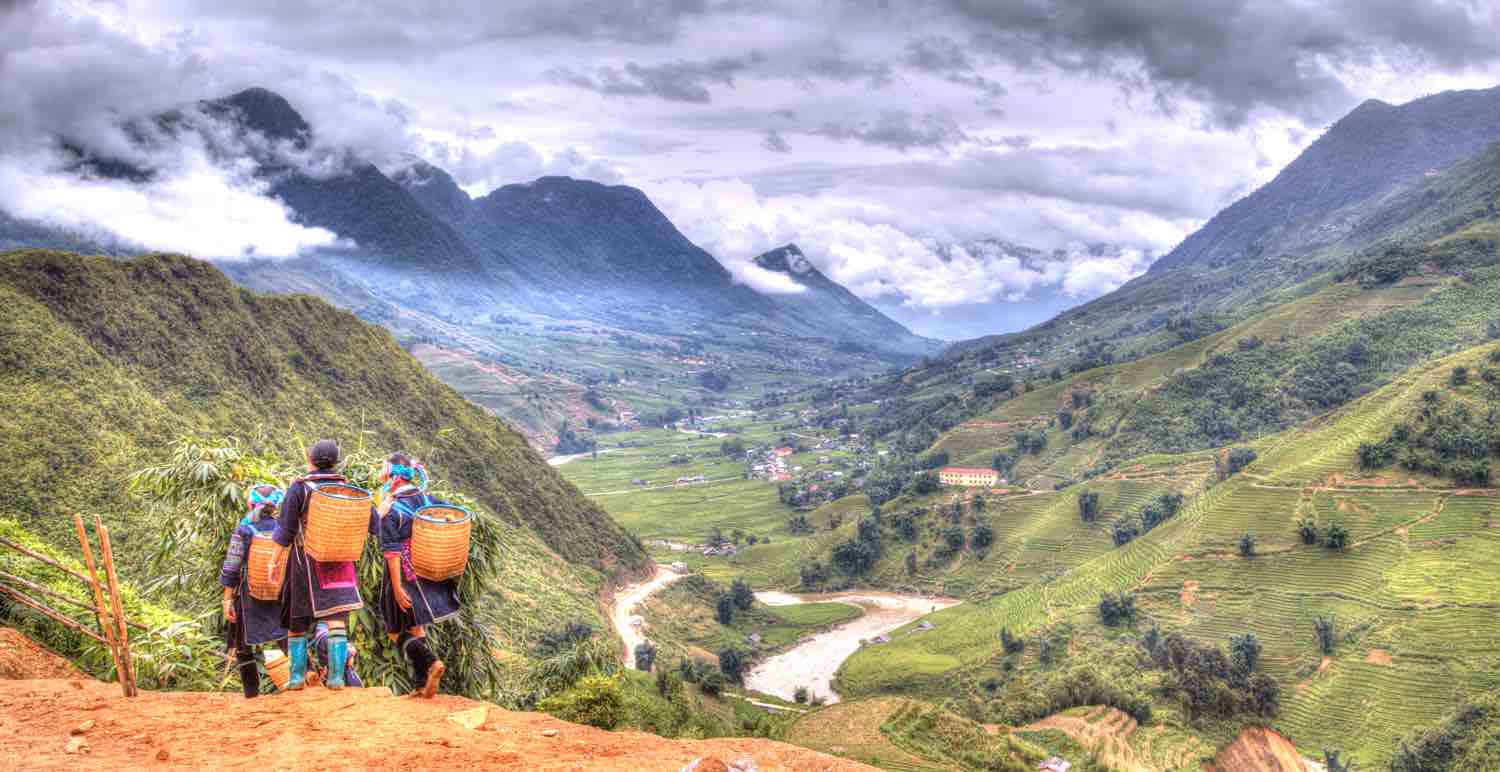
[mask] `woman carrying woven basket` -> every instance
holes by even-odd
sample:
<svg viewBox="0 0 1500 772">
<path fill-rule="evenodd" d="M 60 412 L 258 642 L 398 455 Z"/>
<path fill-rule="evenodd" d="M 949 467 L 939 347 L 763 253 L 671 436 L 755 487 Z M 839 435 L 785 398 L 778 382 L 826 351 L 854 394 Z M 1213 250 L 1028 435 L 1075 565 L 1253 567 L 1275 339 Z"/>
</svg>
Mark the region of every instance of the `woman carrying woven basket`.
<svg viewBox="0 0 1500 772">
<path fill-rule="evenodd" d="M 252 556 L 259 558 L 265 553 L 251 548 L 257 539 L 265 540 L 276 527 L 276 507 L 284 497 L 280 489 L 269 484 L 252 487 L 248 495 L 248 513 L 233 531 L 221 569 L 220 579 L 223 590 L 223 611 L 226 622 L 226 646 L 234 652 L 244 695 L 248 699 L 260 694 L 260 678 L 254 646 L 281 641 L 288 635 L 280 620 L 281 602 L 275 599 L 265 600 L 257 599 L 251 585 L 251 572 L 247 564 Z"/>
<path fill-rule="evenodd" d="M 337 441 L 324 439 L 314 444 L 308 453 L 309 473 L 290 484 L 283 501 L 274 536 L 276 543 L 290 552 L 282 592 L 281 622 L 289 630 L 288 647 L 291 675 L 286 689 L 299 690 L 305 685 L 308 661 L 308 635 L 316 622 L 326 622 L 328 626 L 329 668 L 324 684 L 331 689 L 341 689 L 345 685 L 344 666 L 347 659 L 348 614 L 363 607 L 355 564 L 352 559 L 326 562 L 314 559 L 315 547 L 308 543 L 306 522 L 311 499 L 321 487 L 347 486 L 346 478 L 334 470 L 341 458 Z M 357 527 L 363 538 L 378 533 L 378 519 L 372 516 Z"/>
<path fill-rule="evenodd" d="M 433 581 L 418 576 L 412 562 L 411 544 L 413 521 L 418 510 L 428 506 L 448 506 L 447 502 L 428 496 L 415 481 L 426 481 L 425 471 L 406 453 L 395 453 L 388 458 L 380 478 L 389 492 L 375 509 L 380 516 L 380 540 L 386 568 L 382 583 L 380 609 L 388 635 L 411 664 L 414 684 L 422 697 L 430 698 L 436 694 L 446 667 L 427 647 L 426 627 L 456 616 L 460 608 L 456 580 Z"/>
</svg>

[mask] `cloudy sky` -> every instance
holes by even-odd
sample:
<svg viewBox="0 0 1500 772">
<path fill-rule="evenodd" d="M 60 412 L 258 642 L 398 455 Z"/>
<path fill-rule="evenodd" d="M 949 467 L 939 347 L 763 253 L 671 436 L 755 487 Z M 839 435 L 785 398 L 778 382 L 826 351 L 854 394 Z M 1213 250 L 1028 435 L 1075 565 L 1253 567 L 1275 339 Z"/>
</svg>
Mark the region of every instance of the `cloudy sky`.
<svg viewBox="0 0 1500 772">
<path fill-rule="evenodd" d="M 448 169 L 471 194 L 546 174 L 567 174 L 639 186 L 690 236 L 749 284 L 775 290 L 745 265 L 758 252 L 795 241 L 818 267 L 922 333 L 952 338 L 1018 328 L 1113 288 L 1142 270 L 1220 208 L 1267 180 L 1332 122 L 1367 97 L 1400 103 L 1435 91 L 1500 84 L 1500 13 L 1491 2 L 1392 0 L 933 0 L 840 2 L 752 0 L 514 0 L 506 2 L 328 2 L 277 0 L 40 3 L 0 0 L 0 209 L 81 228 L 94 227 L 164 248 L 233 256 L 253 238 L 259 254 L 287 254 L 329 242 L 335 234 L 298 227 L 243 171 L 217 164 L 212 148 L 189 149 L 148 192 L 70 178 L 56 169 L 55 136 L 119 143 L 115 117 L 154 112 L 259 84 L 286 95 L 314 126 L 320 143 L 393 167 L 414 154 Z"/>
</svg>

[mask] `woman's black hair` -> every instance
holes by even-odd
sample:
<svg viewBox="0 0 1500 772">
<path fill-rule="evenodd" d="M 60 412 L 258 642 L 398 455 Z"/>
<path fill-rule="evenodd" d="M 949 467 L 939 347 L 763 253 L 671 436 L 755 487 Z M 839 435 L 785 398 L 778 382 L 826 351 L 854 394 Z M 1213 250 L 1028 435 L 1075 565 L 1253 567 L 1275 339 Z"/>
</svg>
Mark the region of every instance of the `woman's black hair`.
<svg viewBox="0 0 1500 772">
<path fill-rule="evenodd" d="M 316 467 L 321 470 L 331 469 L 338 464 L 340 456 L 340 449 L 336 440 L 330 439 L 323 439 L 316 442 L 309 451 L 309 461 Z"/>
<path fill-rule="evenodd" d="M 411 465 L 412 459 L 410 455 L 403 452 L 395 452 L 390 455 L 387 460 L 389 463 L 394 464 Z"/>
</svg>

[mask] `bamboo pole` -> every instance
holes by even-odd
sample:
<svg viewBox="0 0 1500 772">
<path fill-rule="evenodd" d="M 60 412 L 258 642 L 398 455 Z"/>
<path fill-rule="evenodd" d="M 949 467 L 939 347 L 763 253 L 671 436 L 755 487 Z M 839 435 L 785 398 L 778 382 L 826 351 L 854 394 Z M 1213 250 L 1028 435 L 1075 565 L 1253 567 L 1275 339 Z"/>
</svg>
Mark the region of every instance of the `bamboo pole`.
<svg viewBox="0 0 1500 772">
<path fill-rule="evenodd" d="M 93 604 L 73 598 L 42 585 L 37 584 L 26 579 L 0 570 L 0 580 L 6 581 L 40 594 L 87 611 L 96 612 L 96 608 Z M 146 626 L 133 621 L 127 620 L 128 625 L 142 631 L 149 631 Z"/>
<path fill-rule="evenodd" d="M 91 545 L 88 540 L 81 515 L 74 513 L 75 526 L 89 576 L 85 580 L 92 589 L 95 600 L 95 611 L 102 631 L 107 639 L 107 644 L 122 690 L 122 694 L 127 697 L 131 696 L 127 675 L 122 665 L 118 641 L 114 632 L 115 626 L 107 607 L 99 581 Z"/>
<path fill-rule="evenodd" d="M 11 596 L 18 602 L 52 619 L 102 643 L 106 643 L 101 637 L 89 630 L 85 626 L 53 609 L 29 598 L 10 586 L 0 585 L 0 591 Z"/>
<path fill-rule="evenodd" d="M 96 532 L 100 540 L 102 557 L 105 565 L 116 623 L 116 630 L 119 636 L 120 653 L 125 676 L 129 684 L 129 692 L 127 696 L 133 697 L 137 694 L 133 666 L 131 659 L 127 630 L 120 591 L 113 559 L 109 531 L 102 523 L 102 519 L 96 514 Z"/>
<path fill-rule="evenodd" d="M 41 561 L 68 574 L 85 582 L 90 580 L 80 573 L 44 555 L 40 554 L 21 546 L 0 536 L 0 543 L 26 555 Z"/>
</svg>

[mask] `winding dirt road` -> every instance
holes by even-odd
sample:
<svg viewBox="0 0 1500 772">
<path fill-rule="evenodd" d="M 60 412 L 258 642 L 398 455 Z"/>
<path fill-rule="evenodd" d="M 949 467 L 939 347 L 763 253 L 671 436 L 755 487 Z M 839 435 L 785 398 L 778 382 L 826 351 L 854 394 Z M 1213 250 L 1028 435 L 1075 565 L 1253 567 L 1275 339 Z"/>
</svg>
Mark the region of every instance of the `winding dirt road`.
<svg viewBox="0 0 1500 772">
<path fill-rule="evenodd" d="M 634 667 L 634 647 L 646 640 L 643 628 L 636 628 L 631 624 L 636 606 L 656 591 L 685 576 L 674 572 L 668 566 L 657 564 L 653 577 L 648 580 L 627 586 L 616 593 L 610 614 L 613 625 L 624 642 L 623 661 L 627 667 Z"/>
</svg>

